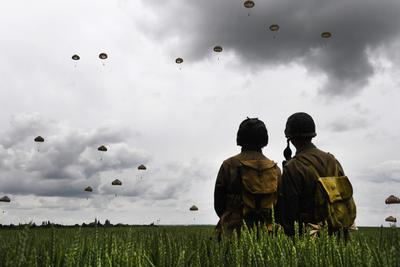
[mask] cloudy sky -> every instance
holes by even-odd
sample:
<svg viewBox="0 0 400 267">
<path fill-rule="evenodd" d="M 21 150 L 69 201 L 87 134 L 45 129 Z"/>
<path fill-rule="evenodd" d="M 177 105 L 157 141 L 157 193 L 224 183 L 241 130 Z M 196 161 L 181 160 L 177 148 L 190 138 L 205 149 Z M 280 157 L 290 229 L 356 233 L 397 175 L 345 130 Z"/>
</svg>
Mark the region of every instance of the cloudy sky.
<svg viewBox="0 0 400 267">
<path fill-rule="evenodd" d="M 400 195 L 400 127 L 399 123 L 400 75 L 400 2 L 396 0 L 305 0 L 255 1 L 254 9 L 244 9 L 242 0 L 153 0 L 149 1 L 133 0 L 57 0 L 15 0 L 0 2 L 0 74 L 0 194 L 10 196 L 12 203 L 1 203 L 0 223 L 12 223 L 49 220 L 60 223 L 70 224 L 110 219 L 112 223 L 148 223 L 159 220 L 161 224 L 214 224 L 218 221 L 213 209 L 213 189 L 217 172 L 222 161 L 239 152 L 235 142 L 238 124 L 248 116 L 261 118 L 268 127 L 270 142 L 263 153 L 280 164 L 285 143 L 283 132 L 287 117 L 295 112 L 304 111 L 312 115 L 317 125 L 316 145 L 334 154 L 340 161 L 353 184 L 358 213 L 357 224 L 362 225 L 380 225 L 388 214 L 400 216 L 400 208 L 385 206 L 384 199 L 391 194 Z M 280 24 L 279 32 L 272 33 L 267 28 L 272 24 Z M 45 142 L 38 145 L 32 141 L 38 135 L 45 137 Z M 331 39 L 321 39 L 320 34 L 326 31 L 333 33 Z M 218 55 L 211 50 L 218 44 L 225 50 Z M 111 181 L 117 178 L 123 182 L 121 187 L 111 186 Z M 109 148 L 105 154 L 96 150 L 102 143 Z M 103 61 L 98 58 L 100 52 L 106 52 L 110 58 Z M 195 203 L 199 208 L 199 212 L 190 212 L 189 207 Z M 145 172 L 137 170 L 139 163 L 149 167 Z M 184 63 L 178 66 L 175 62 L 176 57 L 183 57 Z M 93 193 L 87 193 L 82 190 L 89 185 L 93 187 Z M 79 61 L 70 60 L 73 53 L 81 56 Z"/>
</svg>

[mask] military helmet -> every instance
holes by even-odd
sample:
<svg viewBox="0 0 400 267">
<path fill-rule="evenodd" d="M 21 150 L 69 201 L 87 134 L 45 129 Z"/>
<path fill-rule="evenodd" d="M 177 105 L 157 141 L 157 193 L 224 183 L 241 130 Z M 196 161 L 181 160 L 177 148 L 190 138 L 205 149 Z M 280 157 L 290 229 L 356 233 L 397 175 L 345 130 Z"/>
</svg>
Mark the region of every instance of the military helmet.
<svg viewBox="0 0 400 267">
<path fill-rule="evenodd" d="M 237 145 L 242 146 L 247 146 L 258 147 L 262 148 L 268 144 L 268 133 L 265 125 L 263 121 L 262 121 L 257 118 L 248 118 L 242 121 L 239 127 L 237 134 Z"/>
<path fill-rule="evenodd" d="M 309 114 L 302 112 L 292 114 L 287 120 L 286 127 L 284 133 L 287 138 L 300 137 L 311 137 L 311 138 L 316 136 L 315 124 L 312 118 Z"/>
</svg>

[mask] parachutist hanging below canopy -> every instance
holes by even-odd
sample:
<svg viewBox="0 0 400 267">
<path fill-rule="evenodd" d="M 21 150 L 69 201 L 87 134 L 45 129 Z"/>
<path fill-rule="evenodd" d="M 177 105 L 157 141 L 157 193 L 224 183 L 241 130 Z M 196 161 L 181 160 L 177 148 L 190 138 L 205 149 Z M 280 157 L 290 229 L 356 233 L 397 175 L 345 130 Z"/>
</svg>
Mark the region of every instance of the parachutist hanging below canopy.
<svg viewBox="0 0 400 267">
<path fill-rule="evenodd" d="M 37 136 L 34 140 L 37 144 L 37 149 L 38 153 L 40 150 L 40 146 L 42 146 L 39 144 L 44 142 L 44 138 L 40 136 Z"/>
<path fill-rule="evenodd" d="M 175 63 L 179 65 L 183 63 L 185 61 L 181 58 L 179 57 L 175 59 Z M 181 68 L 183 67 L 179 67 L 179 70 L 183 69 Z"/>
<path fill-rule="evenodd" d="M 273 38 L 274 39 L 275 39 L 278 31 L 279 31 L 280 27 L 278 24 L 273 24 L 269 26 L 269 30 L 274 33 Z"/>
<path fill-rule="evenodd" d="M 250 9 L 254 7 L 255 5 L 254 1 L 250 0 L 246 0 L 244 3 L 244 7 L 248 9 Z M 248 16 L 250 16 L 250 12 L 249 11 Z"/>
</svg>

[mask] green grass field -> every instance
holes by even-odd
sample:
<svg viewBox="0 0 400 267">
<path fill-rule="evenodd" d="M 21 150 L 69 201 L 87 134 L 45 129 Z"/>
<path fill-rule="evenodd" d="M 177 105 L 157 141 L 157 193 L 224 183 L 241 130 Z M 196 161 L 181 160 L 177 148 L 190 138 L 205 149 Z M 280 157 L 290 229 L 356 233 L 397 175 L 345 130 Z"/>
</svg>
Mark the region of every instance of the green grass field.
<svg viewBox="0 0 400 267">
<path fill-rule="evenodd" d="M 220 242 L 216 241 L 213 235 L 213 226 L 175 226 L 141 227 L 136 227 L 44 228 L 0 229 L 0 266 L 182 266 L 400 266 L 400 230 L 395 228 L 362 228 L 358 231 L 353 233 L 351 241 L 346 244 L 333 237 L 323 236 L 316 239 L 305 237 L 297 237 L 293 240 L 285 236 L 280 232 L 276 235 L 269 235 L 263 232 L 257 240 L 256 234 L 245 229 L 240 238 L 225 239 Z"/>
</svg>

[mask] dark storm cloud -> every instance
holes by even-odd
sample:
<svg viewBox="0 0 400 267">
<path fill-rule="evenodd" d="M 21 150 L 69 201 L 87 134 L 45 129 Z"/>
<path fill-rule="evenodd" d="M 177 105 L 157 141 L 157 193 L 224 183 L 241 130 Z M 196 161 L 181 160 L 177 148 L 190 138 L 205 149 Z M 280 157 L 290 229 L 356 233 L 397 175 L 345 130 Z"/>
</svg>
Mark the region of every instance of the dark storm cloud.
<svg viewBox="0 0 400 267">
<path fill-rule="evenodd" d="M 146 164 L 149 160 L 148 155 L 144 152 L 131 147 L 126 143 L 135 132 L 120 126 L 113 125 L 101 127 L 90 132 L 79 130 L 73 130 L 54 122 L 48 122 L 44 123 L 42 119 L 35 116 L 22 115 L 17 118 L 18 124 L 12 121 L 10 129 L 4 132 L 0 149 L 0 160 L 1 166 L 0 173 L 1 191 L 5 193 L 24 194 L 31 194 L 43 196 L 84 196 L 83 190 L 90 182 L 95 194 L 100 183 L 100 173 L 108 171 L 121 171 L 134 168 L 142 163 Z M 40 144 L 39 151 L 34 147 L 31 130 L 36 128 L 30 125 L 41 125 L 41 131 L 48 132 L 50 128 L 54 132 L 45 136 L 45 142 Z M 98 151 L 97 147 L 102 144 L 108 145 L 108 151 L 104 153 Z"/>
<path fill-rule="evenodd" d="M 243 68 L 255 69 L 260 66 L 274 67 L 278 65 L 295 62 L 303 64 L 309 71 L 326 75 L 327 79 L 321 92 L 330 95 L 353 95 L 363 88 L 374 73 L 374 69 L 369 58 L 374 51 L 382 47 L 400 49 L 389 44 L 395 44 L 400 32 L 400 2 L 396 0 L 333 0 L 329 1 L 305 0 L 255 1 L 255 7 L 250 10 L 245 9 L 242 1 L 221 0 L 187 1 L 170 0 L 145 2 L 157 13 L 158 18 L 142 22 L 144 30 L 155 38 L 165 40 L 164 44 L 171 45 L 176 53 L 188 59 L 187 61 L 200 60 L 210 55 L 214 45 L 222 45 L 225 51 L 232 51 L 240 57 Z M 268 30 L 268 26 L 276 22 L 281 27 L 274 40 L 272 33 Z M 325 40 L 319 36 L 324 31 L 332 32 L 332 38 Z M 389 56 L 392 51 L 386 51 Z"/>
</svg>

